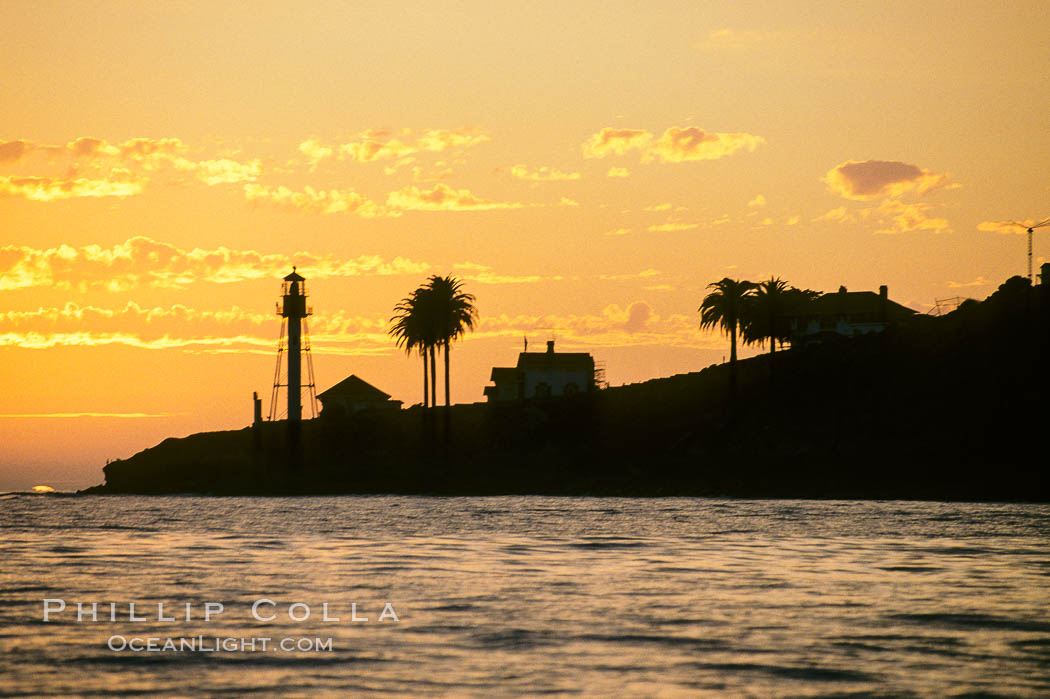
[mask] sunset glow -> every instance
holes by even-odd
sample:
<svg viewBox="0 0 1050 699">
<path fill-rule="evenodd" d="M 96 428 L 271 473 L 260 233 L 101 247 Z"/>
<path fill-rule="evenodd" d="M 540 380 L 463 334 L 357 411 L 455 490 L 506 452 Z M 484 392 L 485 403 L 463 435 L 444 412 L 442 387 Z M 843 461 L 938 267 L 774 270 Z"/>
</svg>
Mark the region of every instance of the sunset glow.
<svg viewBox="0 0 1050 699">
<path fill-rule="evenodd" d="M 702 369 L 728 355 L 727 339 L 698 327 L 697 309 L 708 283 L 726 277 L 757 280 L 776 275 L 801 288 L 875 290 L 885 283 L 893 300 L 924 313 L 949 296 L 987 297 L 1005 278 L 1026 272 L 1025 224 L 1050 216 L 1050 120 L 1045 87 L 1050 48 L 1046 3 L 861 4 L 826 2 L 707 5 L 702 3 L 467 3 L 236 3 L 4 3 L 0 158 L 0 490 L 26 489 L 43 479 L 64 491 L 101 482 L 105 459 L 126 457 L 167 437 L 248 425 L 253 390 L 269 401 L 280 321 L 274 310 L 282 278 L 295 265 L 306 279 L 314 312 L 309 325 L 319 392 L 354 373 L 409 406 L 422 398 L 418 361 L 397 350 L 387 335 L 393 306 L 432 274 L 454 274 L 477 299 L 480 322 L 452 351 L 453 402 L 481 402 L 491 367 L 509 365 L 527 340 L 594 354 L 613 385 Z M 1034 236 L 1034 267 L 1050 259 L 1050 227 Z"/>
</svg>

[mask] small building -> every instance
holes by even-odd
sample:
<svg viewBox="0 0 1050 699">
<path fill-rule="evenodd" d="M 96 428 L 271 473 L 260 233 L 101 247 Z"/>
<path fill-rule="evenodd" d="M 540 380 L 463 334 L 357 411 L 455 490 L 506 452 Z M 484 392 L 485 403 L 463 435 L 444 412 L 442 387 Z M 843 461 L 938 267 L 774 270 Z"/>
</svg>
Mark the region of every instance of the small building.
<svg viewBox="0 0 1050 699">
<path fill-rule="evenodd" d="M 401 409 L 402 401 L 392 400 L 390 395 L 371 385 L 355 375 L 351 375 L 318 395 L 318 399 L 322 404 L 322 410 L 330 414 L 337 413 L 349 415 L 364 410 L 389 409 Z"/>
<path fill-rule="evenodd" d="M 850 292 L 844 287 L 833 293 L 825 293 L 809 303 L 804 313 L 792 316 L 790 335 L 792 346 L 803 346 L 826 340 L 852 337 L 872 333 L 882 332 L 892 323 L 915 315 L 915 311 L 888 299 L 888 286 L 882 285 L 877 293 L 868 291 Z"/>
<path fill-rule="evenodd" d="M 588 353 L 555 353 L 554 341 L 548 341 L 546 352 L 520 352 L 516 367 L 493 367 L 490 379 L 494 385 L 485 387 L 484 392 L 488 402 L 567 396 L 595 391 L 596 387 L 594 358 Z"/>
</svg>

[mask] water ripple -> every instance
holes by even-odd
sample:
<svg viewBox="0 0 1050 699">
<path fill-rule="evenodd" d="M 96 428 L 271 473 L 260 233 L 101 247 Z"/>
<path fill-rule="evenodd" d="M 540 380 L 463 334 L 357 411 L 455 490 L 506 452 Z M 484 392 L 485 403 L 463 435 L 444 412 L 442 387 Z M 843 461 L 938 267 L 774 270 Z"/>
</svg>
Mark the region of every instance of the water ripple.
<svg viewBox="0 0 1050 699">
<path fill-rule="evenodd" d="M 1050 695 L 1050 507 L 1035 505 L 829 501 L 755 501 L 726 499 L 345 497 L 313 498 L 80 497 L 58 499 L 0 495 L 0 695 L 209 694 L 436 694 L 483 696 L 519 694 L 805 696 Z M 331 650 L 116 653 L 106 646 L 112 637 L 331 639 Z M 66 599 L 67 609 L 47 624 L 42 621 L 43 599 Z M 274 618 L 263 623 L 250 617 L 252 603 L 272 599 Z M 99 605 L 99 621 L 77 620 L 77 603 Z M 224 612 L 205 623 L 203 603 L 222 602 Z M 299 622 L 288 613 L 296 602 L 310 606 L 310 617 Z M 133 601 L 147 621 L 130 622 L 126 603 Z M 388 601 L 401 621 L 378 621 Z M 157 603 L 179 620 L 160 620 Z"/>
</svg>

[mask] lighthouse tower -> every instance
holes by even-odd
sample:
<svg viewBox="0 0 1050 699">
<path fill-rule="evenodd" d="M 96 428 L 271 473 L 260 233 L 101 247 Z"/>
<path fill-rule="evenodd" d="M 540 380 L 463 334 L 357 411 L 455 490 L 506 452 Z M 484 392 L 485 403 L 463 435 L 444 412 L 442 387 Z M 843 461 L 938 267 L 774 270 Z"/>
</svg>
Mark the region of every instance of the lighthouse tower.
<svg viewBox="0 0 1050 699">
<path fill-rule="evenodd" d="M 313 370 L 306 319 L 313 311 L 306 303 L 307 295 L 304 278 L 293 268 L 292 273 L 285 277 L 282 286 L 282 300 L 277 305 L 277 314 L 283 317 L 269 418 L 272 422 L 277 419 L 279 389 L 283 384 L 287 389 L 287 418 L 290 423 L 298 423 L 302 417 L 302 355 L 306 354 L 308 374 L 309 403 L 312 415 L 316 417 L 316 402 Z M 287 349 L 287 371 L 285 384 L 280 383 L 282 357 Z"/>
</svg>

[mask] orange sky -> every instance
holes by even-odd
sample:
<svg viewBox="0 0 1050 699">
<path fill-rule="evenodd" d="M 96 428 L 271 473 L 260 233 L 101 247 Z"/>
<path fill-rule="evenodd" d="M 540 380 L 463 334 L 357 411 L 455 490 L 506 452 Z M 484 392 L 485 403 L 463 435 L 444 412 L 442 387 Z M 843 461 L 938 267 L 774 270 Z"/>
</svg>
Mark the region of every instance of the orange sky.
<svg viewBox="0 0 1050 699">
<path fill-rule="evenodd" d="M 252 390 L 268 400 L 279 324 L 273 312 L 281 278 L 294 263 L 308 280 L 316 313 L 311 322 L 319 391 L 354 372 L 410 405 L 420 399 L 420 363 L 397 352 L 384 335 L 393 305 L 431 274 L 457 273 L 477 297 L 482 323 L 453 353 L 453 400 L 479 401 L 491 366 L 513 364 L 524 333 L 537 345 L 554 335 L 560 349 L 592 352 L 614 385 L 706 367 L 728 353 L 725 339 L 697 330 L 696 310 L 707 284 L 726 275 L 756 280 L 776 275 L 805 288 L 870 290 L 887 283 L 893 299 L 925 312 L 938 298 L 987 295 L 1006 277 L 1025 272 L 1025 237 L 997 223 L 1050 215 L 1050 112 L 1045 105 L 1050 23 L 1045 3 L 838 3 L 696 3 L 534 2 L 306 3 L 8 3 L 1 4 L 0 232 L 0 491 L 47 483 L 65 489 L 101 483 L 104 459 L 128 456 L 170 435 L 243 427 L 250 419 Z M 1036 265 L 1050 257 L 1050 231 L 1035 235 Z"/>
</svg>

